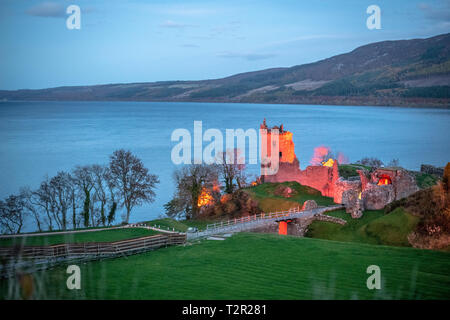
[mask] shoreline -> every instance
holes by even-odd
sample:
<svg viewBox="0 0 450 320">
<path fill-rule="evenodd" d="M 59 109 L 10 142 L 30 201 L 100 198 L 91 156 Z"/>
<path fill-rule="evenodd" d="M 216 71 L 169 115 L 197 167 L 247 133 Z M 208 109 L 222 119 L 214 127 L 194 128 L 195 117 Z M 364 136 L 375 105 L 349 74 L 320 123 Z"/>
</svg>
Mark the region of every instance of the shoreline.
<svg viewBox="0 0 450 320">
<path fill-rule="evenodd" d="M 39 102 L 58 103 L 56 102 L 77 103 L 97 102 L 101 103 L 110 102 L 121 102 L 150 103 L 191 103 L 212 104 L 210 103 L 219 104 L 236 104 L 259 105 L 289 105 L 308 106 L 341 107 L 363 107 L 386 108 L 400 108 L 423 109 L 429 109 L 450 110 L 450 101 L 446 104 L 429 106 L 410 104 L 401 105 L 377 104 L 329 104 L 307 103 L 285 102 L 252 102 L 230 101 L 217 101 L 213 100 L 209 101 L 183 100 L 138 100 L 134 99 L 114 100 L 48 100 L 44 99 L 40 100 L 0 100 L 0 103 L 22 102 L 30 102 L 34 103 Z"/>
</svg>

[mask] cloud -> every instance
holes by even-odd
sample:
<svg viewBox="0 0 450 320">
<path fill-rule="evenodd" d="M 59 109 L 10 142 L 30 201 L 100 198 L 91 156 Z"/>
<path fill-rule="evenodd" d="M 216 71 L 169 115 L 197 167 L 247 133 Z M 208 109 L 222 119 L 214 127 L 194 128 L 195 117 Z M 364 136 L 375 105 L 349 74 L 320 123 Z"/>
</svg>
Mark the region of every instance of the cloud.
<svg viewBox="0 0 450 320">
<path fill-rule="evenodd" d="M 261 60 L 273 58 L 274 57 L 278 55 L 271 53 L 248 53 L 228 52 L 223 52 L 216 55 L 223 58 L 238 58 L 245 59 L 251 61 Z"/>
<path fill-rule="evenodd" d="M 26 12 L 27 14 L 32 16 L 43 17 L 58 18 L 65 17 L 66 15 L 65 11 L 65 7 L 59 3 L 53 2 L 44 2 L 29 8 Z"/>
<path fill-rule="evenodd" d="M 314 40 L 329 39 L 343 39 L 348 38 L 348 36 L 340 34 L 313 34 L 309 35 L 304 35 L 289 39 L 281 40 L 269 43 L 266 44 L 265 47 L 276 46 L 285 45 L 298 42 Z"/>
<path fill-rule="evenodd" d="M 190 48 L 198 48 L 199 46 L 199 45 L 188 43 L 180 45 L 181 47 Z"/>
<path fill-rule="evenodd" d="M 223 10 L 218 10 L 217 6 L 207 7 L 204 3 L 200 6 L 191 4 L 169 4 L 169 0 L 167 3 L 162 3 L 158 4 L 149 2 L 149 3 L 142 1 L 145 3 L 144 6 L 151 11 L 160 15 L 179 16 L 189 17 L 200 16 L 206 16 L 215 14 Z"/>
<path fill-rule="evenodd" d="M 213 26 L 210 30 L 210 36 L 214 38 L 220 36 L 236 38 L 240 38 L 242 37 L 241 30 L 241 26 L 240 22 L 235 21 L 226 24 Z"/>
<path fill-rule="evenodd" d="M 201 8 L 196 8 L 176 7 L 171 7 L 173 8 L 168 8 L 165 12 L 166 14 L 175 15 L 190 16 L 211 15 L 216 13 L 216 10 Z"/>
<path fill-rule="evenodd" d="M 159 27 L 167 28 L 180 29 L 188 27 L 192 27 L 194 25 L 184 24 L 180 23 L 172 21 L 173 20 L 167 20 L 159 25 L 161 26 Z"/>
<path fill-rule="evenodd" d="M 439 7 L 435 7 L 427 3 L 421 3 L 418 5 L 419 9 L 423 12 L 424 16 L 428 19 L 437 22 L 450 22 L 450 1 L 448 0 L 443 2 L 445 3 Z"/>
</svg>

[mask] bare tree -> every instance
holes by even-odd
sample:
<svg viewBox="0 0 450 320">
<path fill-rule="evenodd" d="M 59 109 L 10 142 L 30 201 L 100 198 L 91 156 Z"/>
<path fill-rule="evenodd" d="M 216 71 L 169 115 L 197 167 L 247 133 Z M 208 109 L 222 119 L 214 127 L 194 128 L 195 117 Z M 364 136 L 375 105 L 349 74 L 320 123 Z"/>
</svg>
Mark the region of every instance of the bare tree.
<svg viewBox="0 0 450 320">
<path fill-rule="evenodd" d="M 174 172 L 174 178 L 176 185 L 176 191 L 172 200 L 165 205 L 166 214 L 171 217 L 176 217 L 183 216 L 187 219 L 195 218 L 199 212 L 198 201 L 203 189 L 205 188 L 212 189 L 218 178 L 217 167 L 210 165 L 190 165 L 182 167 Z"/>
<path fill-rule="evenodd" d="M 104 227 L 106 224 L 106 220 L 107 218 L 105 212 L 108 199 L 108 176 L 109 178 L 108 170 L 109 170 L 106 166 L 98 165 L 92 165 L 92 169 L 94 181 L 94 192 L 95 190 L 94 196 L 96 200 L 100 203 L 99 214 L 100 212 L 100 221 Z"/>
<path fill-rule="evenodd" d="M 43 221 L 41 211 L 41 207 L 36 198 L 33 191 L 28 187 L 21 188 L 19 196 L 23 199 L 24 207 L 34 219 L 39 232 L 43 232 Z"/>
<path fill-rule="evenodd" d="M 367 166 L 378 168 L 378 167 L 382 167 L 384 164 L 382 161 L 374 157 L 366 157 L 359 160 L 355 163 L 360 164 Z"/>
<path fill-rule="evenodd" d="M 67 213 L 69 209 L 72 204 L 72 186 L 73 180 L 69 173 L 63 171 L 59 171 L 57 175 L 50 179 L 50 185 L 52 204 L 54 215 L 58 224 L 62 230 L 67 230 Z"/>
<path fill-rule="evenodd" d="M 114 221 L 117 207 L 116 194 L 117 190 L 115 182 L 111 175 L 111 171 L 108 167 L 105 173 L 105 177 L 109 193 L 109 197 L 108 201 L 109 205 L 109 209 L 108 213 L 107 220 L 108 225 L 111 225 Z"/>
<path fill-rule="evenodd" d="M 77 166 L 73 171 L 73 175 L 75 183 L 79 189 L 79 190 L 83 195 L 84 199 L 83 206 L 83 210 L 82 214 L 84 222 L 84 226 L 87 227 L 89 226 L 90 213 L 91 209 L 91 192 L 94 186 L 94 179 L 92 171 L 92 166 Z"/>
<path fill-rule="evenodd" d="M 223 181 L 225 185 L 225 193 L 232 194 L 236 189 L 240 189 L 244 187 L 247 183 L 248 178 L 245 171 L 245 163 L 241 157 L 241 153 L 239 149 L 230 149 L 225 152 L 218 153 L 219 160 L 220 159 L 222 163 L 217 165 L 220 176 Z"/>
<path fill-rule="evenodd" d="M 31 203 L 39 209 L 44 211 L 47 220 L 48 228 L 51 232 L 54 228 L 53 223 L 53 205 L 49 178 L 46 176 L 44 181 L 40 185 L 40 186 L 37 190 L 33 191 L 31 196 L 29 199 Z"/>
<path fill-rule="evenodd" d="M 126 217 L 125 222 L 128 223 L 131 212 L 134 206 L 139 205 L 145 202 L 154 202 L 155 193 L 154 190 L 159 180 L 157 176 L 149 173 L 148 169 L 144 167 L 144 165 L 141 160 L 132 154 L 131 152 L 121 149 L 114 152 L 110 157 L 110 162 L 109 166 L 110 170 L 110 176 L 118 190 L 121 197 L 121 206 L 126 208 Z"/>
<path fill-rule="evenodd" d="M 79 205 L 79 201 L 83 198 L 77 185 L 77 181 L 75 177 L 71 175 L 70 187 L 70 191 L 72 195 L 71 198 L 72 219 L 72 223 L 73 229 L 77 229 L 79 225 L 79 217 L 77 217 L 77 210 L 80 206 Z"/>
<path fill-rule="evenodd" d="M 400 165 L 399 159 L 395 159 L 395 158 L 393 159 L 389 162 L 387 166 L 390 167 L 399 167 Z"/>
<path fill-rule="evenodd" d="M 90 221 L 90 225 L 94 227 L 97 227 L 99 224 L 100 216 L 98 206 L 97 208 L 96 204 L 98 201 L 96 194 L 94 192 L 91 197 L 91 200 L 89 204 L 89 209 L 90 215 L 89 213 Z"/>
<path fill-rule="evenodd" d="M 6 233 L 13 234 L 20 233 L 22 228 L 24 224 L 26 213 L 24 202 L 21 196 L 13 195 L 9 195 L 4 201 L 0 200 L 0 226 L 2 233 Z"/>
</svg>

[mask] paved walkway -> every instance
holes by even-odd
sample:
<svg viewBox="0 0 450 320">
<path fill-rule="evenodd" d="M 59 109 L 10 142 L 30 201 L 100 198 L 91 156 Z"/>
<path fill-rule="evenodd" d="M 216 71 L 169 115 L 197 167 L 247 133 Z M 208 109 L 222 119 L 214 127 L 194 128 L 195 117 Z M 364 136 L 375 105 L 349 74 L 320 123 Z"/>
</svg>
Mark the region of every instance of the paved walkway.
<svg viewBox="0 0 450 320">
<path fill-rule="evenodd" d="M 164 233 L 181 233 L 183 232 L 179 232 L 174 230 L 172 231 L 165 229 L 158 228 L 150 226 L 135 226 L 138 228 L 143 228 L 156 231 Z"/>
</svg>

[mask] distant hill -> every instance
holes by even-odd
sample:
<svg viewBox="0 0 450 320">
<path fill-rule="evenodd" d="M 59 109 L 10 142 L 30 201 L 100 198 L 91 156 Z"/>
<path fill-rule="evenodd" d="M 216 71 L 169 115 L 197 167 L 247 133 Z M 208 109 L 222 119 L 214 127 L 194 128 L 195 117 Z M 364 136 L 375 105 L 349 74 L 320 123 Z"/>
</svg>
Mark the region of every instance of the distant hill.
<svg viewBox="0 0 450 320">
<path fill-rule="evenodd" d="M 61 87 L 37 90 L 0 91 L 0 100 L 45 100 L 116 101 L 130 100 L 135 101 L 188 101 L 221 102 L 274 103 L 369 105 L 432 106 L 450 107 L 450 33 L 424 39 L 386 41 L 374 43 L 359 47 L 352 51 L 313 63 L 284 68 L 276 68 L 239 74 L 220 79 L 197 81 L 174 81 L 86 86 Z"/>
</svg>

